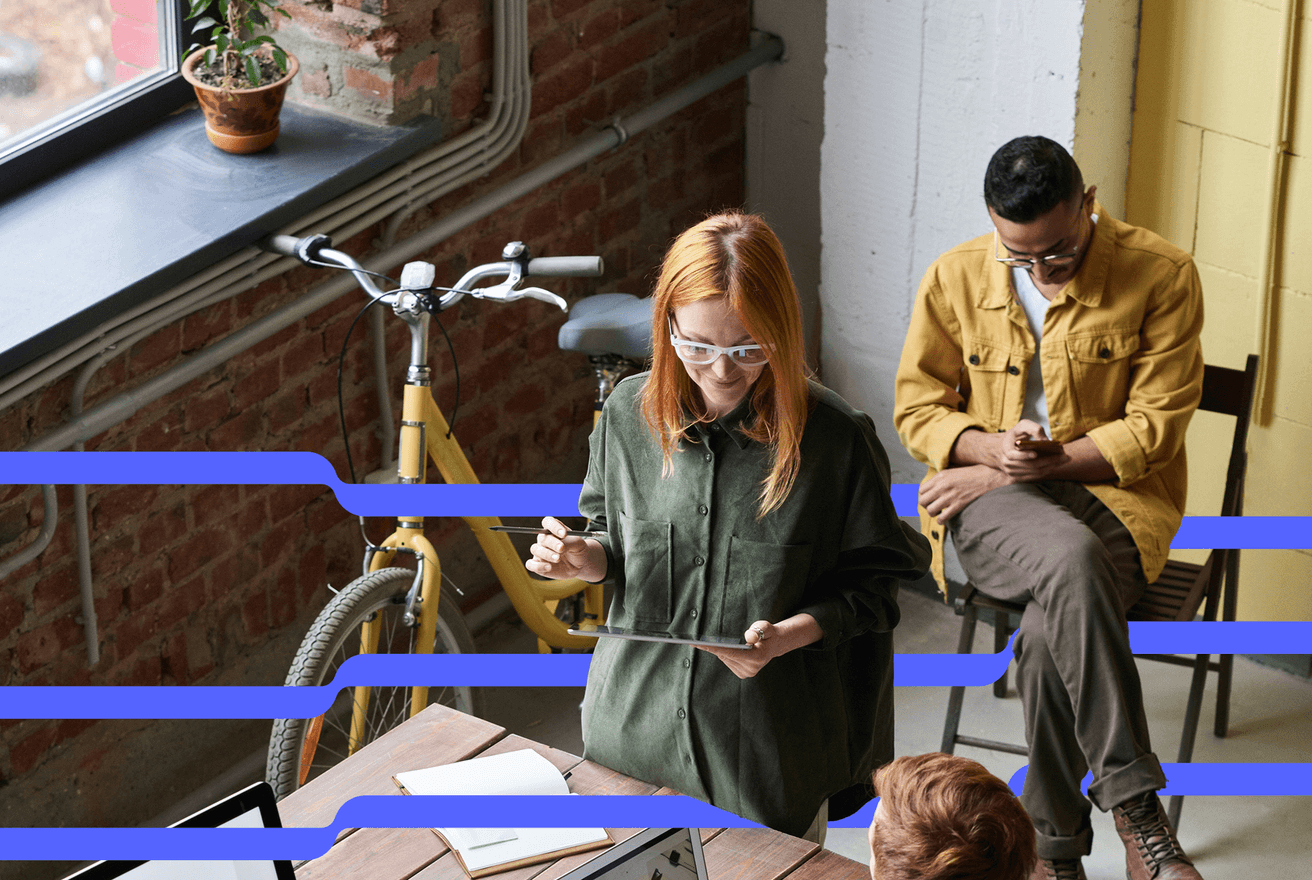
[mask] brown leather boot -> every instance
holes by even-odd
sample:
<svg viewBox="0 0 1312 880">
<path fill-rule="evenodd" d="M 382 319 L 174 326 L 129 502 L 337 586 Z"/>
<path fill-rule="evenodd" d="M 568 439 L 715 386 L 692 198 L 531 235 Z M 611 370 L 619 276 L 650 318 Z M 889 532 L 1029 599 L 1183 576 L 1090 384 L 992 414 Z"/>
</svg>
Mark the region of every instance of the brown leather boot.
<svg viewBox="0 0 1312 880">
<path fill-rule="evenodd" d="M 1116 829 L 1127 849 L 1127 880 L 1203 880 L 1184 852 L 1174 834 L 1156 792 L 1149 792 L 1112 808 Z"/>
<path fill-rule="evenodd" d="M 1081 859 L 1067 859 L 1051 860 L 1040 858 L 1036 863 L 1030 880 L 1088 880 L 1081 864 Z"/>
</svg>

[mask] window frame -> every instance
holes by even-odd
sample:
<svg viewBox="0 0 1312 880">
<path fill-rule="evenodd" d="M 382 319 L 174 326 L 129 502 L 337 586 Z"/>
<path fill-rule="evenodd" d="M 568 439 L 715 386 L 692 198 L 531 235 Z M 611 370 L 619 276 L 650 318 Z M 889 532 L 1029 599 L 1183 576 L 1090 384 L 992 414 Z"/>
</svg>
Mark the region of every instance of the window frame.
<svg viewBox="0 0 1312 880">
<path fill-rule="evenodd" d="M 160 70 L 140 76 L 112 90 L 100 100 L 90 99 L 48 120 L 0 152 L 0 199 L 8 197 L 84 159 L 133 136 L 163 117 L 195 99 L 193 89 L 182 77 L 179 69 L 184 51 L 192 43 L 189 32 L 184 31 L 189 10 L 186 0 L 157 0 L 157 18 L 161 35 L 171 31 L 171 39 L 160 39 Z"/>
</svg>

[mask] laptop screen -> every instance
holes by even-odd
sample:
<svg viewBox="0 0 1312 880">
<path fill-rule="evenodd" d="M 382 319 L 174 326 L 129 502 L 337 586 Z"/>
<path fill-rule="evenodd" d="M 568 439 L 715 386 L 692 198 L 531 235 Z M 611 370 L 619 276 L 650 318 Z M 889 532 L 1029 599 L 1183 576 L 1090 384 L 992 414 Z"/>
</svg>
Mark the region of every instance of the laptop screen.
<svg viewBox="0 0 1312 880">
<path fill-rule="evenodd" d="M 66 880 L 180 880 L 295 880 L 290 861 L 253 861 L 241 860 L 219 861 L 185 861 L 155 860 L 151 861 L 104 861 L 93 864 L 70 876 Z M 266 782 L 259 782 L 171 826 L 197 828 L 242 828 L 281 827 L 273 792 Z"/>
<path fill-rule="evenodd" d="M 708 880 L 699 829 L 680 828 L 676 829 L 648 829 L 610 848 L 594 859 L 566 875 L 560 880 Z"/>
</svg>

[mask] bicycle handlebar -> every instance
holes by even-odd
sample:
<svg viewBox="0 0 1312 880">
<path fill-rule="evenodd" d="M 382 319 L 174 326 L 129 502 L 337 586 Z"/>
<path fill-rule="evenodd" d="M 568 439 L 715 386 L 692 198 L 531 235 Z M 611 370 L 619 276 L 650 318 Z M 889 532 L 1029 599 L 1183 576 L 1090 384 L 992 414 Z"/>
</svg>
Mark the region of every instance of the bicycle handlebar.
<svg viewBox="0 0 1312 880">
<path fill-rule="evenodd" d="M 589 277 L 597 277 L 603 274 L 604 264 L 601 256 L 559 256 L 534 258 L 529 260 L 525 274 L 533 276 Z"/>
<path fill-rule="evenodd" d="M 508 244 L 502 261 L 482 265 L 468 271 L 454 288 L 441 296 L 437 308 L 441 310 L 451 306 L 465 295 L 505 302 L 527 297 L 542 300 L 566 309 L 565 301 L 553 293 L 537 288 L 519 288 L 521 281 L 529 275 L 568 277 L 598 277 L 604 272 L 604 262 L 600 256 L 570 256 L 523 259 L 527 252 L 522 243 Z M 351 271 L 363 289 L 372 297 L 396 305 L 396 294 L 403 291 L 383 292 L 360 264 L 347 254 L 331 249 L 331 240 L 325 235 L 314 235 L 301 238 L 287 235 L 272 235 L 260 242 L 260 246 L 267 251 L 295 257 L 307 265 L 328 265 Z M 506 280 L 487 288 L 471 288 L 475 281 L 502 275 Z"/>
</svg>

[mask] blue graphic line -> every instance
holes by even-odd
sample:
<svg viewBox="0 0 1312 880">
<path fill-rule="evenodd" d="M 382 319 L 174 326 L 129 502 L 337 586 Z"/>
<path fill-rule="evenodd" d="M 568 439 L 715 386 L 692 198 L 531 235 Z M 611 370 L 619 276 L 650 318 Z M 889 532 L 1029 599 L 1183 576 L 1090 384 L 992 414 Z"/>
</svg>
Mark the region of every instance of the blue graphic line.
<svg viewBox="0 0 1312 880">
<path fill-rule="evenodd" d="M 727 812 L 686 796 L 521 796 L 517 797 L 439 796 L 359 796 L 344 803 L 328 828 L 247 829 L 143 828 L 0 828 L 0 851 L 7 860 L 167 859 L 310 859 L 326 853 L 342 830 L 355 828 L 502 827 L 762 827 Z"/>
<path fill-rule="evenodd" d="M 692 827 L 755 828 L 761 826 L 694 799 L 681 796 L 470 797 L 360 796 L 345 802 L 327 828 L 257 829 L 0 828 L 0 852 L 9 860 L 163 859 L 310 859 L 325 853 L 342 830 L 354 828 L 501 827 Z M 1169 783 L 1161 796 L 1300 796 L 1312 789 L 1312 763 L 1247 764 L 1243 763 L 1185 764 L 1163 764 Z M 829 823 L 834 828 L 868 827 L 877 802 L 872 802 L 852 816 Z M 1019 793 L 1026 772 L 1024 767 L 1008 782 Z"/>
<path fill-rule="evenodd" d="M 1162 768 L 1167 780 L 1167 786 L 1159 791 L 1160 797 L 1181 796 L 1282 796 L 1305 795 L 1312 793 L 1312 763 L 1218 763 L 1163 763 Z M 1022 792 L 1028 765 L 1018 769 L 1008 782 L 1009 787 L 1019 796 Z M 1081 791 L 1085 793 L 1092 781 L 1092 774 L 1087 772 L 1081 783 Z"/>
<path fill-rule="evenodd" d="M 324 485 L 332 490 L 343 508 L 355 515 L 389 517 L 402 510 L 413 516 L 510 516 L 577 515 L 580 484 L 475 484 L 361 485 L 342 483 L 329 461 L 313 452 L 0 452 L 0 484 L 202 484 L 207 485 L 268 484 Z M 1312 516 L 1196 517 L 1187 517 L 1171 544 L 1172 549 L 1207 549 L 1222 546 L 1240 549 L 1312 549 Z M 894 484 L 890 493 L 899 516 L 916 516 L 916 484 Z"/>
<path fill-rule="evenodd" d="M 341 689 L 356 686 L 508 686 L 579 687 L 586 684 L 590 654 L 444 654 L 440 655 L 368 655 L 352 657 L 341 666 L 330 683 L 319 687 L 223 686 L 10 686 L 0 689 L 0 718 L 123 719 L 241 719 L 310 718 L 326 712 Z M 1130 622 L 1131 649 L 1136 653 L 1223 654 L 1248 653 L 1306 653 L 1312 644 L 1312 622 L 1200 622 L 1180 623 Z M 898 686 L 984 686 L 997 680 L 1006 669 L 1012 655 L 1009 647 L 996 654 L 895 654 L 894 683 Z"/>
</svg>

